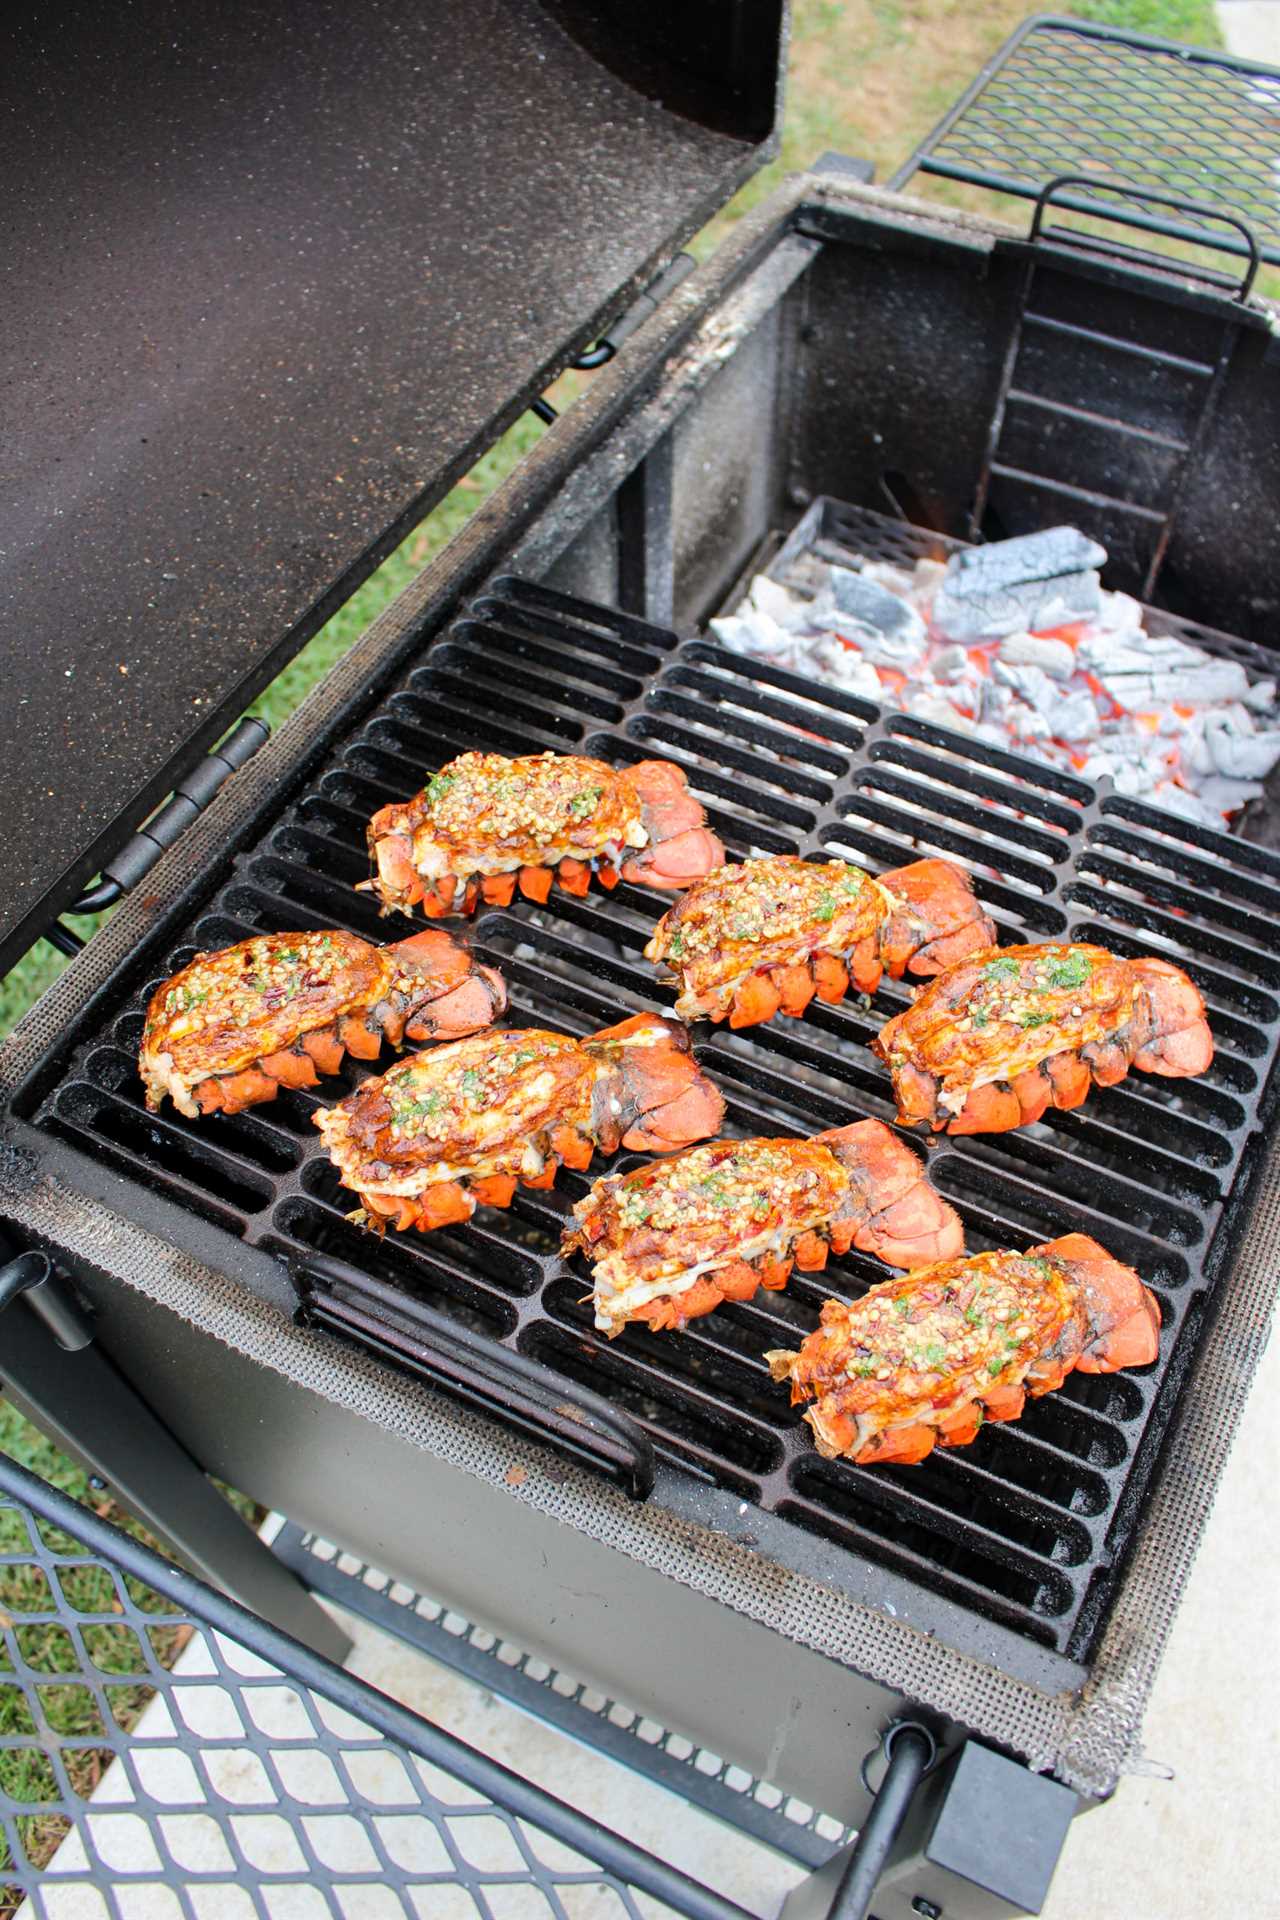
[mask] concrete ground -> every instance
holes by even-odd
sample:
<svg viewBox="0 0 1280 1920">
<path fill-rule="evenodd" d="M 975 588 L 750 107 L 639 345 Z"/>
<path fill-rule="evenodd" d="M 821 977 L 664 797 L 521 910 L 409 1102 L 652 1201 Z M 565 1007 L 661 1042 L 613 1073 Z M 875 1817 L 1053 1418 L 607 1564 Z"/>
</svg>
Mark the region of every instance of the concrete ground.
<svg viewBox="0 0 1280 1920">
<path fill-rule="evenodd" d="M 1228 50 L 1239 56 L 1280 67 L 1280 3 L 1276 0 L 1218 0 L 1215 10 Z"/>
</svg>

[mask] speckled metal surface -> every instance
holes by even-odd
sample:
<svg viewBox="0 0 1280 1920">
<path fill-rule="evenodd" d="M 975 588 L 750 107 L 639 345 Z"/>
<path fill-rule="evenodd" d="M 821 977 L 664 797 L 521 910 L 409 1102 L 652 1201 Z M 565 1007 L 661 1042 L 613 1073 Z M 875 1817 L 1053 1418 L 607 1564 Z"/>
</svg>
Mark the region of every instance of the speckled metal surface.
<svg viewBox="0 0 1280 1920">
<path fill-rule="evenodd" d="M 6 185 L 6 317 L 0 344 L 7 421 L 0 463 L 0 601 L 11 678 L 0 703 L 6 833 L 0 839 L 0 971 L 96 868 L 124 822 L 134 825 L 171 786 L 174 760 L 200 752 L 411 522 L 768 150 L 668 111 L 595 62 L 534 0 L 445 0 L 228 4 L 194 11 L 138 0 L 107 9 L 82 5 L 23 12 L 0 33 L 0 161 Z"/>
</svg>

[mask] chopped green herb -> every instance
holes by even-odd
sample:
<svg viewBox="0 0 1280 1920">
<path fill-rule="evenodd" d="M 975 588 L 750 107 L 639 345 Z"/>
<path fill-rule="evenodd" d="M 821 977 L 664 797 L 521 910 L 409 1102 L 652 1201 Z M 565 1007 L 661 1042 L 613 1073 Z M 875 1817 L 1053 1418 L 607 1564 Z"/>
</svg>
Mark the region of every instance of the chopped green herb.
<svg viewBox="0 0 1280 1920">
<path fill-rule="evenodd" d="M 924 1356 L 927 1362 L 934 1368 L 941 1368 L 945 1362 L 946 1352 L 944 1345 L 939 1342 L 935 1342 L 926 1348 Z"/>
<path fill-rule="evenodd" d="M 428 781 L 426 789 L 426 797 L 429 805 L 435 806 L 448 792 L 454 783 L 456 776 L 443 773 L 437 773 Z"/>
<path fill-rule="evenodd" d="M 574 797 L 569 803 L 568 812 L 577 819 L 584 819 L 593 812 L 601 796 L 602 788 L 596 788 L 584 792 Z"/>
<path fill-rule="evenodd" d="M 1092 965 L 1087 956 L 1079 952 L 1068 954 L 1064 959 L 1052 961 L 1048 968 L 1048 980 L 1050 985 L 1057 988 L 1073 988 L 1083 985 L 1091 975 Z"/>
<path fill-rule="evenodd" d="M 994 1377 L 1003 1371 L 1008 1363 L 1006 1358 L 994 1358 L 988 1362 L 987 1371 L 989 1376 Z"/>
<path fill-rule="evenodd" d="M 676 929 L 670 937 L 668 944 L 668 957 L 679 958 L 683 952 L 684 938 L 681 929 Z"/>
<path fill-rule="evenodd" d="M 1045 1258 L 1038 1256 L 1027 1257 L 1027 1263 L 1042 1280 L 1047 1281 L 1053 1278 L 1055 1269 L 1052 1264 Z"/>
<path fill-rule="evenodd" d="M 976 1008 L 972 1015 L 973 1025 L 980 1030 L 988 1026 L 990 1019 L 990 1011 L 985 1008 Z"/>
<path fill-rule="evenodd" d="M 1029 1011 L 1020 1016 L 1019 1024 L 1025 1031 L 1053 1023 L 1053 1015 L 1043 1012 Z"/>
<path fill-rule="evenodd" d="M 477 1071 L 469 1069 L 461 1075 L 459 1083 L 462 1092 L 467 1096 L 469 1100 L 476 1101 L 485 1091 L 483 1078 Z"/>
<path fill-rule="evenodd" d="M 909 1316 L 911 1311 L 910 1300 L 900 1295 L 893 1302 L 894 1311 L 901 1317 L 905 1318 Z"/>
<path fill-rule="evenodd" d="M 875 1371 L 875 1361 L 873 1357 L 858 1360 L 853 1370 L 856 1375 L 863 1378 L 872 1376 Z"/>
<path fill-rule="evenodd" d="M 996 959 L 984 965 L 982 972 L 984 978 L 994 981 L 1006 980 L 1016 978 L 1019 971 L 1019 962 L 1011 957 L 1005 956 Z"/>
<path fill-rule="evenodd" d="M 819 897 L 818 903 L 813 916 L 819 922 L 829 922 L 833 919 L 836 909 L 836 903 L 833 895 L 829 892 L 823 892 Z"/>
<path fill-rule="evenodd" d="M 980 1325 L 983 1321 L 982 1313 L 976 1304 L 972 1304 L 964 1309 L 964 1318 L 969 1325 Z"/>
</svg>

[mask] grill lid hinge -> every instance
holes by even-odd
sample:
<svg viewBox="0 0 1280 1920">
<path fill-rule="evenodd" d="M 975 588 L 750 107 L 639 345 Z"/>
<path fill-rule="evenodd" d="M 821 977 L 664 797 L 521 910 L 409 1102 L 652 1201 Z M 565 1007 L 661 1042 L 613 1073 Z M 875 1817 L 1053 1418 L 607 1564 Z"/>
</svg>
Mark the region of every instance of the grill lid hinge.
<svg viewBox="0 0 1280 1920">
<path fill-rule="evenodd" d="M 591 372 L 609 363 L 629 337 L 651 316 L 668 296 L 693 270 L 697 263 L 692 255 L 682 252 L 644 289 L 637 299 L 593 346 L 582 353 L 570 363 L 570 370 Z M 530 409 L 539 420 L 549 426 L 559 417 L 557 408 L 543 396 L 531 403 Z"/>
<path fill-rule="evenodd" d="M 69 910 L 75 914 L 99 912 L 114 904 L 144 877 L 204 809 L 229 778 L 245 764 L 269 737 L 270 727 L 258 718 L 246 717 L 177 784 L 171 797 L 123 846 L 104 867 L 99 881 L 75 901 Z M 82 937 L 60 920 L 55 920 L 44 935 L 58 951 L 73 957 L 84 945 Z"/>
</svg>

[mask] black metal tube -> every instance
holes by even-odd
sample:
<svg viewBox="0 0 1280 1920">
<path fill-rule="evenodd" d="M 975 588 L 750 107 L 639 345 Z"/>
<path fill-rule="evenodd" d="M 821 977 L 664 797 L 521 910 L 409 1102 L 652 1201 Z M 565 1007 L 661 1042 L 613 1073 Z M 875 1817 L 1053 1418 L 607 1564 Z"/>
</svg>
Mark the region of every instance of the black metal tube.
<svg viewBox="0 0 1280 1920">
<path fill-rule="evenodd" d="M 46 1281 L 53 1269 L 47 1255 L 37 1251 L 29 1251 L 11 1258 L 0 1270 L 0 1312 L 4 1311 L 13 1301 L 33 1287 Z"/>
<path fill-rule="evenodd" d="M 0 1491 L 83 1542 L 92 1552 L 148 1586 L 188 1614 L 235 1641 L 399 1745 L 440 1767 L 490 1800 L 539 1827 L 623 1881 L 696 1920 L 755 1920 L 748 1911 L 611 1831 L 374 1689 L 160 1556 L 0 1453 Z"/>
<path fill-rule="evenodd" d="M 606 364 L 614 358 L 617 350 L 613 342 L 607 338 L 601 340 L 596 346 L 585 351 L 571 363 L 573 368 L 581 371 L 594 370 Z"/>
<path fill-rule="evenodd" d="M 105 878 L 100 880 L 78 898 L 74 904 L 73 911 L 80 913 L 89 913 L 101 911 L 114 904 L 121 898 L 123 891 L 121 884 L 113 878 Z"/>
<path fill-rule="evenodd" d="M 936 1755 L 936 1744 L 926 1728 L 914 1723 L 902 1723 L 890 1730 L 885 1743 L 888 1768 L 851 1851 L 849 1861 L 829 1910 L 828 1920 L 865 1920 L 877 1885 L 917 1787 Z"/>
<path fill-rule="evenodd" d="M 494 1342 L 333 1256 L 317 1253 L 294 1265 L 294 1277 L 308 1314 L 322 1324 L 335 1318 L 368 1344 L 405 1360 L 455 1399 L 510 1424 L 593 1471 L 606 1475 L 638 1502 L 649 1497 L 654 1487 L 655 1463 L 652 1440 L 636 1420 L 578 1384 L 569 1385 L 535 1359 Z M 334 1290 L 344 1288 L 355 1293 L 354 1300 Z M 316 1295 L 317 1282 L 326 1290 Z"/>
<path fill-rule="evenodd" d="M 61 953 L 70 958 L 76 957 L 86 943 L 76 932 L 58 920 L 54 920 L 45 931 L 44 938 Z"/>
<path fill-rule="evenodd" d="M 92 1325 L 77 1301 L 69 1283 L 57 1270 L 47 1255 L 39 1250 L 30 1250 L 10 1260 L 0 1271 L 0 1313 L 21 1294 L 64 1352 L 77 1352 L 92 1344 L 94 1336 Z"/>
<path fill-rule="evenodd" d="M 549 426 L 559 418 L 556 408 L 549 402 L 543 398 L 538 398 L 531 403 L 530 410 L 540 421 Z"/>
<path fill-rule="evenodd" d="M 93 1325 L 78 1303 L 68 1280 L 51 1267 L 47 1277 L 26 1288 L 25 1302 L 41 1321 L 56 1343 L 65 1352 L 79 1352 L 92 1344 L 94 1339 Z"/>
</svg>

